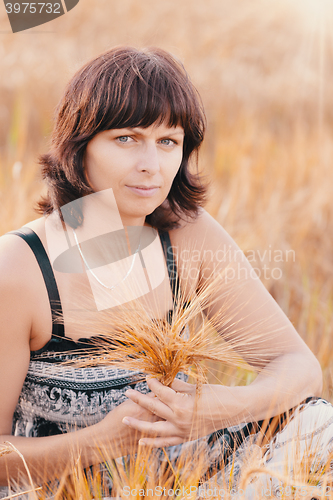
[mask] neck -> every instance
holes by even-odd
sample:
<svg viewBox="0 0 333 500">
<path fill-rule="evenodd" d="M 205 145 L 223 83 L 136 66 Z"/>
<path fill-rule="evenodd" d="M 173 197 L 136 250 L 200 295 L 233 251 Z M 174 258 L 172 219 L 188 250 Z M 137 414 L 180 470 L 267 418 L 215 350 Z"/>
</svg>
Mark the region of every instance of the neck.
<svg viewBox="0 0 333 500">
<path fill-rule="evenodd" d="M 121 215 L 121 220 L 124 227 L 131 226 L 141 226 L 141 227 L 149 225 L 145 221 L 145 216 L 136 218 L 124 216 Z"/>
</svg>

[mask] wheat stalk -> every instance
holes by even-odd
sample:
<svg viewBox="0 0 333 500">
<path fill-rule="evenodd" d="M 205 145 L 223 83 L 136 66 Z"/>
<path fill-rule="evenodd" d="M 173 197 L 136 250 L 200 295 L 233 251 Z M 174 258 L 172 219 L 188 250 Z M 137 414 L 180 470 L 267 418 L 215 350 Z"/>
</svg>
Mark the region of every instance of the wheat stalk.
<svg viewBox="0 0 333 500">
<path fill-rule="evenodd" d="M 205 281 L 188 299 L 179 287 L 171 320 L 151 318 L 150 311 L 146 304 L 139 300 L 121 305 L 116 311 L 110 310 L 95 312 L 80 310 L 79 315 L 66 316 L 66 324 L 75 323 L 77 328 L 90 331 L 92 345 L 88 352 L 80 351 L 81 357 L 74 362 L 82 366 L 104 365 L 121 367 L 154 377 L 169 387 L 177 374 L 181 372 L 192 376 L 198 384 L 207 382 L 207 368 L 204 361 L 222 362 L 226 365 L 254 370 L 247 362 L 253 362 L 260 368 L 266 365 L 273 352 L 258 355 L 253 346 L 262 341 L 265 335 L 274 336 L 280 329 L 275 328 L 271 317 L 252 322 L 249 320 L 246 327 L 240 327 L 234 317 L 237 308 L 233 306 L 245 284 L 240 280 L 230 285 L 224 278 L 231 265 L 230 263 L 221 273 Z M 223 304 L 208 320 L 203 313 L 219 303 Z"/>
<path fill-rule="evenodd" d="M 39 500 L 37 498 L 36 491 L 42 489 L 40 488 L 35 488 L 35 487 L 32 480 L 31 474 L 25 459 L 21 452 L 11 443 L 7 441 L 5 441 L 0 447 L 0 456 L 1 456 L 12 453 L 13 452 L 17 454 L 20 458 L 22 461 L 24 466 L 31 486 L 31 490 L 17 494 L 11 495 L 5 498 L 10 498 L 27 493 L 33 493 L 35 500 Z"/>
</svg>

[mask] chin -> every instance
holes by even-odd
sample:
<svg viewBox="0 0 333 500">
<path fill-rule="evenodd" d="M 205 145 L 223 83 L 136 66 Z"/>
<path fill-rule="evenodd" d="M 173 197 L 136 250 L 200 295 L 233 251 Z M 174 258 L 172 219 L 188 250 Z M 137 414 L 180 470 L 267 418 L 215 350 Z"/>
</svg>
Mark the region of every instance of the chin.
<svg viewBox="0 0 333 500">
<path fill-rule="evenodd" d="M 128 206 L 126 212 L 124 211 L 123 213 L 133 218 L 144 217 L 151 214 L 153 212 L 161 205 L 161 203 L 155 204 L 157 203 L 151 204 L 145 204 L 145 206 L 141 206 L 140 207 L 139 202 L 132 212 L 128 212 Z"/>
</svg>

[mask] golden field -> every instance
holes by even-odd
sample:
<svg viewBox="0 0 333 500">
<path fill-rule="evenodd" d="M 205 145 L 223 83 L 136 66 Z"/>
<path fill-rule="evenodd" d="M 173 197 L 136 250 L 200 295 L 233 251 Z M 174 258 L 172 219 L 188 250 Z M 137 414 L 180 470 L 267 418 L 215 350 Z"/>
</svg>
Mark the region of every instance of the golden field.
<svg viewBox="0 0 333 500">
<path fill-rule="evenodd" d="M 79 4 L 66 15 L 42 26 L 12 35 L 3 7 L 0 14 L 0 234 L 16 228 L 36 217 L 33 206 L 43 188 L 39 175 L 37 161 L 38 155 L 47 151 L 53 112 L 67 80 L 85 61 L 114 45 L 160 46 L 181 59 L 202 97 L 209 127 L 199 160 L 199 168 L 212 179 L 208 211 L 219 221 L 245 253 L 267 287 L 321 363 L 324 375 L 323 396 L 332 402 L 333 358 L 333 271 L 332 248 L 333 234 L 332 171 L 333 143 L 332 138 L 333 116 L 333 4 L 328 0 L 186 0 L 179 1 L 126 0 L 80 0 Z M 219 377 L 223 383 L 240 384 L 247 377 L 241 370 L 227 370 Z"/>
</svg>

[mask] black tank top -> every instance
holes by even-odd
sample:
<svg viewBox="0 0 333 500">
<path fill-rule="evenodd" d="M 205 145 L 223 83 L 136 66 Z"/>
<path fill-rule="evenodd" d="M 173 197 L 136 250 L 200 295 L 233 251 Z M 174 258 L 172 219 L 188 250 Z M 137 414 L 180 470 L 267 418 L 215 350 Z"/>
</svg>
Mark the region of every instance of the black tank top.
<svg viewBox="0 0 333 500">
<path fill-rule="evenodd" d="M 28 243 L 35 255 L 42 272 L 49 298 L 53 322 L 52 337 L 42 349 L 31 352 L 29 368 L 14 415 L 12 431 L 14 435 L 33 437 L 58 434 L 97 423 L 110 411 L 126 399 L 125 393 L 129 386 L 145 393 L 150 390 L 139 372 L 103 366 L 78 368 L 62 364 L 64 360 L 74 359 L 80 356 L 79 350 L 96 347 L 91 338 L 81 338 L 77 342 L 65 336 L 64 325 L 54 321 L 62 311 L 59 293 L 51 264 L 41 240 L 30 228 L 24 227 L 8 234 L 17 234 Z M 168 232 L 159 233 L 166 261 L 174 303 L 178 288 L 177 271 Z M 178 374 L 178 379 L 187 380 L 185 374 Z M 169 320 L 172 315 L 172 309 L 169 313 Z"/>
</svg>

